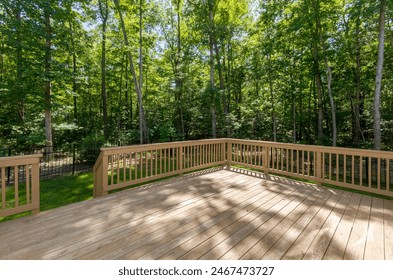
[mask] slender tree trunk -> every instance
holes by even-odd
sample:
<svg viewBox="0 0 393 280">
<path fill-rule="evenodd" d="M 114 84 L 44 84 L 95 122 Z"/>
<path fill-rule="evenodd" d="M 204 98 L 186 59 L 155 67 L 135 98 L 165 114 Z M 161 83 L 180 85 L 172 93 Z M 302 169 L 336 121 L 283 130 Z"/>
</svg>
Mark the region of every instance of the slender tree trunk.
<svg viewBox="0 0 393 280">
<path fill-rule="evenodd" d="M 128 57 L 126 54 L 125 63 L 126 63 L 125 68 L 125 104 L 127 104 L 127 111 L 128 125 L 129 129 L 133 129 L 133 99 L 129 90 L 129 74 Z"/>
<path fill-rule="evenodd" d="M 46 143 L 47 149 L 46 151 L 48 156 L 51 156 L 52 151 L 53 147 L 52 132 L 52 122 L 51 111 L 52 107 L 51 84 L 52 77 L 51 76 L 51 61 L 52 57 L 51 50 L 52 38 L 51 15 L 51 0 L 46 0 L 44 10 L 45 28 L 46 32 L 45 41 L 45 53 L 44 72 L 45 80 L 44 84 L 45 114 L 45 129 Z"/>
<path fill-rule="evenodd" d="M 332 119 L 332 146 L 335 147 L 337 146 L 337 132 L 336 113 L 335 104 L 332 91 L 332 70 L 329 64 L 327 56 L 327 52 L 325 44 L 323 38 L 322 33 L 322 29 L 320 21 L 320 19 L 318 16 L 317 21 L 317 28 L 320 36 L 320 40 L 322 47 L 322 48 L 324 55 L 324 62 L 327 74 L 327 85 L 329 100 L 330 100 Z M 319 4 L 318 6 L 318 15 L 319 13 Z"/>
<path fill-rule="evenodd" d="M 124 71 L 127 71 L 127 69 L 124 70 L 124 64 L 122 60 L 121 66 L 122 64 L 121 70 L 119 86 L 119 98 L 118 102 L 117 121 L 117 126 L 119 133 L 122 127 L 122 108 L 123 108 L 122 104 L 123 86 L 123 75 Z"/>
<path fill-rule="evenodd" d="M 291 58 L 291 66 L 290 77 L 291 89 L 292 105 L 292 109 L 293 127 L 293 143 L 296 143 L 296 139 L 297 133 L 296 128 L 297 130 L 296 117 L 296 91 L 294 83 L 294 72 L 296 68 L 296 65 L 293 58 L 292 60 Z"/>
<path fill-rule="evenodd" d="M 21 122 L 23 122 L 25 113 L 24 104 L 24 97 L 23 74 L 23 66 L 22 43 L 22 10 L 20 1 L 16 1 L 16 6 L 15 13 L 16 23 L 17 43 L 16 47 L 17 77 L 16 87 L 17 93 L 17 103 L 18 115 Z"/>
<path fill-rule="evenodd" d="M 143 9 L 142 4 L 143 6 L 143 0 L 140 0 L 139 7 L 139 83 L 140 93 L 142 97 L 143 95 Z M 144 140 L 143 133 L 140 133 L 140 143 L 144 143 Z"/>
<path fill-rule="evenodd" d="M 102 100 L 103 114 L 104 136 L 105 140 L 108 140 L 108 124 L 107 107 L 107 103 L 106 80 L 106 27 L 109 13 L 108 4 L 107 0 L 99 0 L 99 5 L 100 13 L 102 20 L 102 33 L 101 68 L 101 92 Z"/>
<path fill-rule="evenodd" d="M 317 100 L 318 120 L 318 140 L 322 142 L 323 136 L 323 95 L 322 90 L 321 73 L 320 75 L 318 56 L 319 56 L 317 48 L 314 51 L 314 73 L 317 92 Z"/>
<path fill-rule="evenodd" d="M 4 79 L 4 68 L 5 70 L 4 56 L 5 46 L 3 42 L 1 43 L 0 60 L 0 83 L 3 83 Z"/>
<path fill-rule="evenodd" d="M 213 49 L 214 45 L 213 38 L 214 26 L 214 22 L 213 5 L 212 0 L 209 0 L 209 51 L 210 77 L 211 103 L 212 125 L 212 137 L 215 138 L 217 137 L 216 128 L 216 118 L 215 97 L 215 91 L 214 70 L 214 53 Z"/>
<path fill-rule="evenodd" d="M 276 142 L 277 140 L 277 133 L 276 114 L 276 110 L 275 106 L 274 93 L 272 75 L 271 56 L 270 52 L 267 56 L 268 64 L 268 72 L 269 86 L 271 102 L 272 110 L 272 123 L 273 141 Z"/>
<path fill-rule="evenodd" d="M 359 142 L 361 131 L 362 133 L 360 120 L 361 118 L 361 112 L 360 108 L 361 104 L 361 58 L 360 53 L 361 55 L 360 34 L 360 18 L 361 0 L 359 0 L 357 4 L 357 14 L 355 32 L 355 54 L 356 66 L 355 79 L 356 87 L 355 92 L 354 113 L 353 136 L 353 140 L 355 147 L 359 147 Z"/>
<path fill-rule="evenodd" d="M 227 95 L 227 107 L 228 115 L 231 111 L 231 99 L 233 83 L 232 84 L 233 69 L 232 48 L 231 41 L 232 35 L 232 31 L 231 29 L 229 37 L 228 35 L 227 52 L 227 68 L 226 75 Z M 230 134 L 232 137 L 233 133 L 233 130 L 230 126 Z"/>
<path fill-rule="evenodd" d="M 319 0 L 313 0 L 312 3 L 313 7 L 313 11 L 315 18 L 315 24 L 314 35 L 312 39 L 312 51 L 313 57 L 314 79 L 316 84 L 317 94 L 317 99 L 318 121 L 318 141 L 322 143 L 323 137 L 323 98 L 322 83 L 320 70 L 319 59 L 319 48 L 318 43 L 320 39 L 319 32 L 319 23 L 320 19 L 319 10 Z"/>
<path fill-rule="evenodd" d="M 374 113 L 374 150 L 381 150 L 381 117 L 380 106 L 381 92 L 382 74 L 383 70 L 384 50 L 384 34 L 385 22 L 386 4 L 386 0 L 381 0 L 380 12 L 379 25 L 379 36 L 378 53 L 378 57 L 376 71 L 375 91 L 374 98 L 374 107 L 373 105 Z"/>
<path fill-rule="evenodd" d="M 225 120 L 226 131 L 227 137 L 231 138 L 231 134 L 229 120 L 227 103 L 226 96 L 226 90 L 225 83 L 223 75 L 223 69 L 222 69 L 220 53 L 218 44 L 216 39 L 213 39 L 214 43 L 214 48 L 215 50 L 217 63 L 219 76 L 220 88 L 222 102 Z"/>
<path fill-rule="evenodd" d="M 139 106 L 139 120 L 140 138 L 140 142 L 143 143 L 145 139 L 147 143 L 148 137 L 148 131 L 146 123 L 145 118 L 142 100 L 142 94 L 140 85 L 139 85 L 135 69 L 132 55 L 130 51 L 127 51 L 127 55 L 129 59 L 130 64 L 130 68 L 132 75 L 136 94 L 137 94 Z M 130 47 L 127 34 L 126 31 L 124 21 L 119 5 L 119 0 L 114 0 L 114 3 L 119 14 L 120 22 L 121 27 L 126 47 Z"/>
<path fill-rule="evenodd" d="M 74 117 L 74 123 L 77 124 L 78 124 L 77 110 L 77 92 L 78 88 L 77 81 L 77 65 L 76 54 L 75 43 L 73 27 L 72 22 L 70 19 L 69 24 L 70 34 L 72 51 L 73 71 L 73 84 L 72 88 L 73 92 L 73 97 Z"/>
<path fill-rule="evenodd" d="M 183 135 L 185 134 L 183 115 L 183 103 L 182 98 L 183 100 L 183 81 L 181 71 L 181 62 L 182 64 L 181 57 L 181 18 L 180 13 L 181 11 L 180 0 L 177 0 L 176 6 L 177 28 L 177 36 L 176 40 L 177 46 L 175 60 L 175 91 L 176 115 L 177 120 L 176 122 L 177 132 Z"/>
</svg>

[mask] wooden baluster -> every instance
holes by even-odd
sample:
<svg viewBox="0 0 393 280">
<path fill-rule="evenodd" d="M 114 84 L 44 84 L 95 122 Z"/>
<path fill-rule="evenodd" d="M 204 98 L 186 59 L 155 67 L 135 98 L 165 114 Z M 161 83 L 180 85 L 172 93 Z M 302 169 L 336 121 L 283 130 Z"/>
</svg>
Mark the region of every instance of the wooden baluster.
<svg viewBox="0 0 393 280">
<path fill-rule="evenodd" d="M 343 155 L 344 159 L 344 165 L 343 178 L 343 182 L 346 183 L 347 179 L 346 181 L 347 177 L 346 179 L 347 175 L 347 155 L 345 154 Z"/>
<path fill-rule="evenodd" d="M 26 186 L 26 204 L 30 204 L 30 166 L 28 165 L 25 166 Z"/>
<path fill-rule="evenodd" d="M 390 159 L 386 159 L 386 190 L 389 191 L 390 191 Z"/>
<path fill-rule="evenodd" d="M 37 214 L 40 210 L 40 180 L 39 162 L 37 163 L 33 163 L 32 166 L 32 180 L 31 184 L 32 188 L 32 206 L 35 208 L 32 210 L 32 214 Z M 104 191 L 104 195 L 106 195 L 108 193 Z"/>
<path fill-rule="evenodd" d="M 110 185 L 113 185 L 114 183 L 114 155 L 110 155 L 111 161 L 110 160 L 111 170 L 111 178 Z"/>
<path fill-rule="evenodd" d="M 5 167 L 2 167 L 1 170 L 1 181 L 2 197 L 2 210 L 5 210 L 6 206 L 6 176 Z"/>
<path fill-rule="evenodd" d="M 129 155 L 129 164 L 128 166 L 129 170 L 128 174 L 129 172 L 129 181 L 132 181 L 132 161 L 133 157 L 132 156 L 132 152 L 130 152 Z"/>
<path fill-rule="evenodd" d="M 19 206 L 19 168 L 18 166 L 14 166 L 14 198 L 14 202 L 15 208 Z"/>
<path fill-rule="evenodd" d="M 336 153 L 336 181 L 339 181 L 339 155 L 340 154 Z"/>
<path fill-rule="evenodd" d="M 363 158 L 361 155 L 359 158 L 360 167 L 359 168 L 359 185 L 362 186 L 363 186 Z"/>
<path fill-rule="evenodd" d="M 371 168 L 372 162 L 371 157 L 368 157 L 368 187 L 371 188 L 372 186 L 372 175 Z"/>
<path fill-rule="evenodd" d="M 353 154 L 352 156 L 352 161 L 351 165 L 352 173 L 352 177 L 351 179 L 352 185 L 355 185 L 355 158 Z"/>
<path fill-rule="evenodd" d="M 377 175 L 376 173 L 377 179 L 377 189 L 380 190 L 381 188 L 381 158 L 378 158 L 377 165 Z"/>
</svg>

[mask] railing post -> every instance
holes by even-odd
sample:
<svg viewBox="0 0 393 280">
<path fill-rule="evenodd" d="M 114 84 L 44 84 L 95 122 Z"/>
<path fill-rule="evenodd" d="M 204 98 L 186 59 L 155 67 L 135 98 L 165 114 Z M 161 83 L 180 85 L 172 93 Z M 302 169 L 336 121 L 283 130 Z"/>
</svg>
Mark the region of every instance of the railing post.
<svg viewBox="0 0 393 280">
<path fill-rule="evenodd" d="M 223 149 L 224 159 L 227 167 L 229 168 L 231 164 L 232 154 L 232 141 L 231 143 L 230 139 L 226 139 L 224 143 L 223 142 L 224 147 Z"/>
<path fill-rule="evenodd" d="M 264 147 L 263 145 L 264 151 L 264 156 L 265 154 L 264 161 L 264 166 L 263 170 L 266 177 L 266 178 L 270 178 L 269 171 L 268 173 L 269 169 L 269 147 L 265 145 Z"/>
<path fill-rule="evenodd" d="M 179 165 L 178 169 L 179 167 L 180 176 L 184 175 L 183 174 L 183 146 L 181 146 L 178 148 L 179 160 Z"/>
<path fill-rule="evenodd" d="M 322 161 L 322 152 L 315 151 L 315 162 L 316 174 L 316 178 L 317 186 L 320 187 L 322 186 L 322 171 L 323 165 L 321 161 Z"/>
<path fill-rule="evenodd" d="M 31 175 L 32 175 L 31 181 L 32 199 L 32 204 L 33 208 L 32 210 L 32 214 L 36 214 L 40 212 L 40 181 L 39 176 L 40 178 L 39 170 L 40 166 L 39 168 L 40 163 L 38 158 L 38 163 L 33 163 L 32 166 L 32 171 Z"/>
<path fill-rule="evenodd" d="M 102 192 L 104 196 L 108 194 L 108 189 L 107 191 L 108 183 L 108 156 L 103 153 L 102 162 L 102 169 L 101 173 L 102 183 Z M 112 163 L 113 165 L 113 162 Z"/>
<path fill-rule="evenodd" d="M 103 196 L 103 189 L 102 174 L 103 170 L 102 169 L 102 161 L 95 170 L 94 168 L 94 184 L 93 193 L 93 197 L 96 197 Z"/>
<path fill-rule="evenodd" d="M 107 195 L 109 191 L 104 191 L 107 189 L 108 181 L 108 176 L 107 172 L 108 168 L 108 158 L 104 153 L 102 150 L 101 153 L 98 158 L 93 168 L 94 176 L 94 182 L 93 197 L 97 197 Z"/>
</svg>

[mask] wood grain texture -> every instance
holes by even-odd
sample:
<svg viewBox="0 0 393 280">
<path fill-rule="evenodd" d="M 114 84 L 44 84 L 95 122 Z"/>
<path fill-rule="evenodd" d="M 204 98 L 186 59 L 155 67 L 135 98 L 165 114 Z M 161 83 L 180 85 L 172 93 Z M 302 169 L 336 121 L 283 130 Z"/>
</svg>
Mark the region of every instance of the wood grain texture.
<svg viewBox="0 0 393 280">
<path fill-rule="evenodd" d="M 270 175 L 268 181 L 263 173 L 232 168 L 207 170 L 124 191 L 15 220 L 0 223 L 0 255 L 0 259 L 275 259 L 393 259 L 393 201 L 319 187 L 311 184 L 295 181 Z"/>
</svg>

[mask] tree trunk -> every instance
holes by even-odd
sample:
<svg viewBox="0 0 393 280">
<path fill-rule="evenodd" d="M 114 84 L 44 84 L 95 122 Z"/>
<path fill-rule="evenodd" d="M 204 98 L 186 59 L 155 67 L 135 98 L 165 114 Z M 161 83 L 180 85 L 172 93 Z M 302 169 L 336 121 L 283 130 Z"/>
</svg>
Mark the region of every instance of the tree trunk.
<svg viewBox="0 0 393 280">
<path fill-rule="evenodd" d="M 3 66 L 5 66 L 4 61 L 4 52 L 5 46 L 3 42 L 1 43 L 0 58 L 0 83 L 3 83 L 4 79 L 4 71 L 5 67 Z"/>
<path fill-rule="evenodd" d="M 220 88 L 222 102 L 225 120 L 226 131 L 227 137 L 231 137 L 230 125 L 229 121 L 228 110 L 226 95 L 226 88 L 223 73 L 219 48 L 217 41 L 218 40 L 213 40 L 214 42 L 214 48 L 215 50 L 217 63 L 219 76 Z"/>
<path fill-rule="evenodd" d="M 373 105 L 374 113 L 374 150 L 381 150 L 381 117 L 380 106 L 381 92 L 382 74 L 383 70 L 384 50 L 384 32 L 385 22 L 386 4 L 386 0 L 381 0 L 380 14 L 379 21 L 379 36 L 378 53 L 378 57 L 376 71 L 375 91 L 374 98 L 374 107 Z"/>
<path fill-rule="evenodd" d="M 47 145 L 46 152 L 49 158 L 50 157 L 53 149 L 52 130 L 51 105 L 52 101 L 51 94 L 51 58 L 52 60 L 51 53 L 52 34 L 51 19 L 51 0 L 46 0 L 44 9 L 45 27 L 46 34 L 45 39 L 45 53 L 44 72 L 45 80 L 44 84 L 45 108 L 45 125 L 46 147 Z"/>
<path fill-rule="evenodd" d="M 107 0 L 99 0 L 99 5 L 100 13 L 102 20 L 102 37 L 101 70 L 101 91 L 103 111 L 104 138 L 106 140 L 108 140 L 108 124 L 107 107 L 107 103 L 106 80 L 106 28 L 108 17 L 109 12 L 108 9 L 108 4 Z"/>
<path fill-rule="evenodd" d="M 319 52 L 318 41 L 320 40 L 319 35 L 319 30 L 318 26 L 319 18 L 319 0 L 317 0 L 312 2 L 314 6 L 313 11 L 315 14 L 315 23 L 314 38 L 312 38 L 313 42 L 312 44 L 313 46 L 312 55 L 313 53 L 313 59 L 314 77 L 316 85 L 317 91 L 317 99 L 318 121 L 318 141 L 322 143 L 323 137 L 323 98 L 322 85 L 320 69 L 319 62 Z"/>
<path fill-rule="evenodd" d="M 73 84 L 72 89 L 73 93 L 73 97 L 74 117 L 74 123 L 77 124 L 78 124 L 77 110 L 77 91 L 78 87 L 77 82 L 77 66 L 76 55 L 75 42 L 73 28 L 72 22 L 70 19 L 69 24 L 70 34 L 72 51 L 73 71 Z"/>
<path fill-rule="evenodd" d="M 176 6 L 177 22 L 177 37 L 176 41 L 177 45 L 175 60 L 175 69 L 174 67 L 175 73 L 175 92 L 176 114 L 176 126 L 177 132 L 183 135 L 185 134 L 183 115 L 183 104 L 182 97 L 183 87 L 183 83 L 181 71 L 181 27 L 180 6 L 180 0 L 177 0 Z"/>
<path fill-rule="evenodd" d="M 316 60 L 314 60 L 314 70 L 315 80 L 317 91 L 317 100 L 318 120 L 318 136 L 317 136 L 319 141 L 322 141 L 323 137 L 323 98 L 322 89 L 321 78 L 319 68 L 319 62 Z"/>
<path fill-rule="evenodd" d="M 124 71 L 127 71 L 127 69 L 124 70 L 125 66 L 124 68 L 123 60 L 122 59 L 121 68 L 120 78 L 119 87 L 119 97 L 118 102 L 117 121 L 117 128 L 119 133 L 122 127 L 122 108 L 123 108 L 122 104 L 123 86 L 123 75 Z"/>
<path fill-rule="evenodd" d="M 139 5 L 139 85 L 140 95 L 143 96 L 143 11 L 142 7 L 143 3 L 143 0 L 140 0 Z M 140 126 L 140 144 L 144 143 L 144 136 Z"/>
<path fill-rule="evenodd" d="M 272 76 L 271 59 L 271 55 L 270 52 L 267 56 L 268 64 L 268 74 L 269 86 L 271 102 L 272 110 L 272 123 L 273 141 L 276 142 L 277 140 L 277 131 L 276 116 L 276 112 L 274 96 L 273 83 Z"/>
<path fill-rule="evenodd" d="M 142 95 L 141 88 L 138 82 L 137 76 L 135 70 L 133 59 L 131 52 L 128 49 L 127 54 L 129 59 L 130 64 L 130 68 L 133 78 L 134 85 L 138 100 L 139 106 L 139 122 L 140 136 L 140 140 L 141 144 L 148 141 L 148 129 L 146 124 L 143 106 L 142 99 Z M 120 22 L 125 44 L 127 48 L 131 47 L 130 46 L 128 39 L 128 38 L 125 27 L 124 21 L 119 5 L 119 0 L 113 0 L 117 10 L 119 14 Z"/>
<path fill-rule="evenodd" d="M 23 70 L 22 39 L 22 15 L 21 17 L 22 10 L 20 1 L 16 1 L 16 6 L 15 13 L 16 23 L 17 43 L 16 48 L 17 70 L 17 80 L 16 84 L 17 96 L 17 103 L 18 115 L 21 122 L 23 122 L 25 113 L 24 106 L 23 74 Z"/>
<path fill-rule="evenodd" d="M 356 85 L 355 92 L 354 113 L 353 136 L 354 147 L 359 147 L 360 134 L 362 133 L 360 120 L 361 118 L 361 112 L 360 108 L 361 104 L 361 60 L 360 53 L 361 55 L 360 46 L 361 48 L 360 41 L 360 18 L 361 0 L 359 0 L 357 4 L 357 14 L 355 32 L 355 50 L 356 64 L 355 81 Z"/>
<path fill-rule="evenodd" d="M 214 22 L 213 5 L 212 0 L 209 0 L 209 50 L 210 78 L 210 83 L 211 99 L 211 103 L 212 125 L 212 138 L 216 138 L 217 137 L 216 128 L 216 118 L 215 97 L 215 91 L 214 70 L 214 57 L 213 48 L 214 44 L 213 39 L 214 26 Z"/>
<path fill-rule="evenodd" d="M 295 90 L 296 86 L 294 84 L 295 79 L 294 78 L 294 72 L 296 68 L 296 65 L 294 61 L 294 57 L 293 59 L 291 59 L 292 64 L 291 62 L 290 78 L 291 88 L 292 106 L 292 111 L 293 125 L 292 123 L 293 131 L 293 143 L 296 143 L 297 130 L 296 117 L 296 88 Z"/>
<path fill-rule="evenodd" d="M 325 44 L 323 38 L 322 33 L 322 29 L 320 19 L 318 16 L 316 20 L 317 29 L 319 33 L 320 39 L 320 41 L 324 55 L 324 62 L 327 74 L 327 84 L 329 100 L 330 100 L 332 119 L 332 146 L 335 147 L 337 146 L 337 130 L 336 117 L 336 113 L 335 104 L 332 92 L 332 70 L 329 64 L 327 56 L 327 52 Z M 319 2 L 317 2 L 318 4 L 317 8 L 318 10 L 317 14 L 319 15 Z"/>
</svg>

